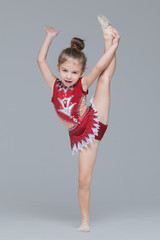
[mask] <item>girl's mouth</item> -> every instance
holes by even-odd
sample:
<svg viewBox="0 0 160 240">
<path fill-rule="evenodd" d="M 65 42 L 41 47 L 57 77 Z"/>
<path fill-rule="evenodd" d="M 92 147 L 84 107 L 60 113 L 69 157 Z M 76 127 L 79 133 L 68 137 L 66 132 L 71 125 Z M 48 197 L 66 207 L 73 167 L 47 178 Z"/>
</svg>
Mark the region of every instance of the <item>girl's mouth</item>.
<svg viewBox="0 0 160 240">
<path fill-rule="evenodd" d="M 72 81 L 65 80 L 66 83 L 72 83 Z"/>
</svg>

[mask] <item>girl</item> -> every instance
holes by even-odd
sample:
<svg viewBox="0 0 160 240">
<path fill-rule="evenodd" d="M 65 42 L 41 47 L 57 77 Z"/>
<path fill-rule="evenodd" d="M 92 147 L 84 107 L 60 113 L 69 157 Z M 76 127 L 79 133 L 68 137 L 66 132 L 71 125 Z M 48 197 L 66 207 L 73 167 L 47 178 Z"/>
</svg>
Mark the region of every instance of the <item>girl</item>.
<svg viewBox="0 0 160 240">
<path fill-rule="evenodd" d="M 110 102 L 110 88 L 111 80 L 115 70 L 116 64 L 116 51 L 119 45 L 120 35 L 118 31 L 110 24 L 109 20 L 102 15 L 98 15 L 98 20 L 101 26 L 104 40 L 104 53 L 91 71 L 87 75 L 83 76 L 82 75 L 85 71 L 86 62 L 87 60 L 85 55 L 82 51 L 84 47 L 84 41 L 78 38 L 73 38 L 70 47 L 63 50 L 59 57 L 57 65 L 60 77 L 59 80 L 51 71 L 46 62 L 47 53 L 52 40 L 58 35 L 60 31 L 56 31 L 53 27 L 46 26 L 44 27 L 47 35 L 41 47 L 37 57 L 38 65 L 43 76 L 51 90 L 52 94 L 51 100 L 53 103 L 59 120 L 67 127 L 69 134 L 72 152 L 76 150 L 79 152 L 79 163 L 78 196 L 82 218 L 81 224 L 77 231 L 90 232 L 89 220 L 90 185 L 97 152 L 99 144 L 108 126 Z M 86 96 L 88 93 L 88 89 L 97 78 L 98 77 L 95 93 L 91 101 L 91 106 L 86 106 Z"/>
</svg>

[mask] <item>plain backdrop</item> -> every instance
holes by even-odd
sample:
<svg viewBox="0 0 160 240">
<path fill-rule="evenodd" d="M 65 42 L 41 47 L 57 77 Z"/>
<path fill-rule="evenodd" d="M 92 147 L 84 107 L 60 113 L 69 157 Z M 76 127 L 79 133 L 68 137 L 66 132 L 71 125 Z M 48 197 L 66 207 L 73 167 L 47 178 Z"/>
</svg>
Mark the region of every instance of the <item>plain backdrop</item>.
<svg viewBox="0 0 160 240">
<path fill-rule="evenodd" d="M 47 63 L 54 74 L 58 77 L 57 62 L 60 51 L 69 46 L 72 38 L 76 36 L 85 40 L 85 47 L 84 51 L 88 58 L 86 73 L 91 70 L 103 53 L 104 49 L 103 37 L 97 18 L 98 13 L 108 17 L 112 24 L 122 35 L 117 53 L 117 65 L 111 86 L 111 103 L 108 129 L 100 145 L 91 183 L 91 200 L 90 204 L 91 216 L 111 209 L 117 211 L 127 207 L 156 207 L 160 205 L 160 134 L 159 91 L 160 87 L 159 78 L 160 39 L 159 28 L 159 2 L 155 0 L 142 1 L 120 0 L 109 1 L 103 0 L 96 1 L 86 0 L 70 0 L 16 1 L 1 1 L 0 12 L 0 57 L 1 61 L 0 82 L 0 209 L 4 212 L 13 212 L 50 217 L 57 212 L 62 214 L 66 211 L 80 215 L 77 192 L 78 188 L 78 154 L 72 156 L 67 129 L 60 123 L 56 115 L 51 99 L 51 92 L 40 72 L 37 62 L 37 54 L 46 36 L 44 25 L 53 26 L 56 30 L 61 29 L 60 33 L 52 43 L 48 52 Z M 96 83 L 94 83 L 89 90 L 87 98 L 87 103 L 95 92 Z"/>
</svg>

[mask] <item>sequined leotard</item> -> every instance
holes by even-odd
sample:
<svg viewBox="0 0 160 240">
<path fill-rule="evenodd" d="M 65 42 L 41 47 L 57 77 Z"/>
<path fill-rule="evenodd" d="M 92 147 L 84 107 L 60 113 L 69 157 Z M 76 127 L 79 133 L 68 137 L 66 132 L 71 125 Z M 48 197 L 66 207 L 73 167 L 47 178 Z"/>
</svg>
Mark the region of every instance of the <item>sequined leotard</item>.
<svg viewBox="0 0 160 240">
<path fill-rule="evenodd" d="M 104 133 L 108 125 L 101 124 L 98 119 L 98 115 L 96 110 L 91 99 L 91 105 L 89 106 L 86 105 L 86 96 L 88 93 L 88 89 L 86 93 L 82 87 L 82 76 L 73 86 L 67 87 L 57 78 L 54 84 L 53 90 L 53 94 L 51 100 L 53 102 L 57 115 L 59 119 L 67 128 L 69 132 L 70 139 L 72 152 L 75 150 L 82 150 L 83 147 L 87 147 L 88 144 L 93 142 L 94 139 L 98 139 L 100 140 L 103 136 L 98 137 L 99 129 L 103 127 L 103 131 Z"/>
</svg>

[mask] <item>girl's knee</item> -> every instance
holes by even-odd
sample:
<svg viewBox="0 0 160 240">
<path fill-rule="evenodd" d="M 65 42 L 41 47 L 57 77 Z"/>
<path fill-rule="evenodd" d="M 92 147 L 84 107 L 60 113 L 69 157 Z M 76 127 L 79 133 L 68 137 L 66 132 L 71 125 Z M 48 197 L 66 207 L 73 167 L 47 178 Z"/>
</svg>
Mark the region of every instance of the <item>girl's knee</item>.
<svg viewBox="0 0 160 240">
<path fill-rule="evenodd" d="M 79 186 L 81 188 L 89 188 L 91 183 L 91 178 L 87 176 L 80 176 L 78 180 Z"/>
</svg>

